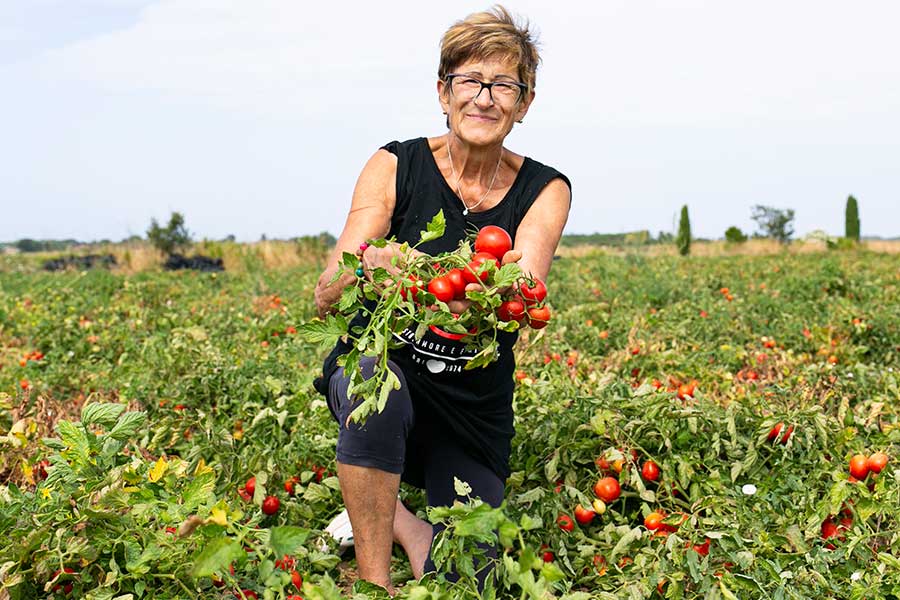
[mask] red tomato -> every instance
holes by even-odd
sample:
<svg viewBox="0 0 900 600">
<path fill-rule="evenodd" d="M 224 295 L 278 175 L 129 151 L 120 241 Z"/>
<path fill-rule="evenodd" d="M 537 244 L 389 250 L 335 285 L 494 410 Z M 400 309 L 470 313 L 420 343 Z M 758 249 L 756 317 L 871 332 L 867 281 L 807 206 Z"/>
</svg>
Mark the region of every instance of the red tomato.
<svg viewBox="0 0 900 600">
<path fill-rule="evenodd" d="M 293 479 L 289 479 L 284 482 L 284 489 L 287 494 L 292 495 L 294 494 L 294 488 L 295 482 Z"/>
<path fill-rule="evenodd" d="M 867 466 L 870 471 L 877 474 L 881 472 L 886 465 L 889 459 L 885 453 L 881 452 L 876 452 L 869 457 L 867 461 Z"/>
<path fill-rule="evenodd" d="M 821 539 L 829 539 L 837 536 L 838 532 L 837 533 L 838 528 L 834 521 L 830 518 L 829 518 L 822 522 L 821 529 Z"/>
<path fill-rule="evenodd" d="M 766 439 L 771 442 L 777 438 L 781 432 L 781 431 L 784 426 L 784 422 L 779 422 L 771 429 Z"/>
<path fill-rule="evenodd" d="M 789 425 L 782 436 L 780 442 L 782 445 L 786 445 L 792 434 L 794 430 L 794 425 Z"/>
<path fill-rule="evenodd" d="M 302 589 L 302 578 L 300 574 L 294 569 L 291 573 L 291 578 L 292 582 L 297 589 L 300 590 Z"/>
<path fill-rule="evenodd" d="M 571 532 L 574 528 L 574 524 L 571 517 L 567 515 L 563 514 L 558 517 L 557 522 L 560 529 L 567 532 Z"/>
<path fill-rule="evenodd" d="M 463 270 L 458 268 L 454 268 L 447 272 L 444 276 L 453 286 L 454 294 L 454 299 L 465 299 L 465 293 L 466 281 L 464 277 Z"/>
<path fill-rule="evenodd" d="M 653 531 L 659 529 L 661 525 L 664 518 L 664 515 L 658 512 L 652 512 L 646 516 L 644 520 L 644 525 L 648 530 Z"/>
<path fill-rule="evenodd" d="M 543 552 L 542 557 L 543 562 L 548 563 L 553 562 L 555 558 L 554 553 L 548 550 Z"/>
<path fill-rule="evenodd" d="M 859 480 L 865 479 L 869 470 L 867 457 L 861 454 L 856 454 L 850 460 L 849 467 L 850 475 Z"/>
<path fill-rule="evenodd" d="M 427 288 L 428 292 L 434 295 L 440 302 L 449 302 L 454 299 L 455 293 L 454 287 L 447 277 L 443 276 L 439 276 L 431 280 L 428 284 Z"/>
<path fill-rule="evenodd" d="M 408 287 L 401 285 L 400 292 L 403 299 L 406 300 L 409 296 L 414 303 L 420 301 L 422 295 L 422 291 L 424 287 L 424 283 L 418 279 L 415 275 L 409 274 L 408 279 L 412 285 Z"/>
<path fill-rule="evenodd" d="M 710 540 L 706 538 L 704 544 L 694 545 L 693 550 L 702 556 L 707 556 L 709 553 Z"/>
<path fill-rule="evenodd" d="M 542 329 L 550 322 L 551 314 L 549 307 L 545 306 L 536 307 L 528 308 L 528 321 L 530 326 L 534 329 Z"/>
<path fill-rule="evenodd" d="M 466 269 L 462 272 L 464 280 L 468 283 L 486 282 L 488 278 L 488 270 L 485 266 L 485 271 L 478 274 L 483 264 L 491 262 L 497 267 L 497 260 L 493 255 L 486 252 L 476 252 L 472 257 Z"/>
<path fill-rule="evenodd" d="M 656 463 L 648 460 L 643 463 L 642 467 L 641 472 L 644 479 L 650 481 L 657 481 L 660 473 L 660 470 Z"/>
<path fill-rule="evenodd" d="M 256 592 L 252 590 L 243 589 L 242 592 L 245 597 L 245 598 L 249 599 L 258 600 L 258 596 Z"/>
<path fill-rule="evenodd" d="M 544 301 L 547 294 L 547 290 L 545 284 L 539 279 L 533 279 L 533 285 L 529 285 L 528 282 L 521 283 L 519 287 L 519 291 L 527 306 L 532 306 L 540 303 Z"/>
<path fill-rule="evenodd" d="M 41 481 L 47 478 L 47 469 L 50 465 L 50 461 L 46 459 L 42 459 L 35 465 L 34 470 L 34 477 L 36 481 Z M 885 461 L 886 463 L 886 456 Z M 881 469 L 877 470 L 880 471 Z"/>
<path fill-rule="evenodd" d="M 596 515 L 595 511 L 588 508 L 586 508 L 579 504 L 575 507 L 574 514 L 575 520 L 581 525 L 587 525 L 593 520 Z"/>
<path fill-rule="evenodd" d="M 605 477 L 598 480 L 595 484 L 593 488 L 595 495 L 607 503 L 613 502 L 619 498 L 621 490 L 619 483 L 614 477 Z"/>
<path fill-rule="evenodd" d="M 248 479 L 244 487 L 247 493 L 251 496 L 255 493 L 255 486 L 256 480 L 254 475 Z"/>
<path fill-rule="evenodd" d="M 512 239 L 508 232 L 500 227 L 493 225 L 488 225 L 480 229 L 475 240 L 474 246 L 476 252 L 486 252 L 501 260 L 506 253 L 512 249 Z"/>
<path fill-rule="evenodd" d="M 270 515 L 274 514 L 278 511 L 280 506 L 280 502 L 278 498 L 274 496 L 267 496 L 263 501 L 262 506 L 262 510 L 266 515 Z"/>
<path fill-rule="evenodd" d="M 525 317 L 525 307 L 523 303 L 516 299 L 503 301 L 497 311 L 498 318 L 502 321 L 516 321 L 521 323 Z"/>
</svg>

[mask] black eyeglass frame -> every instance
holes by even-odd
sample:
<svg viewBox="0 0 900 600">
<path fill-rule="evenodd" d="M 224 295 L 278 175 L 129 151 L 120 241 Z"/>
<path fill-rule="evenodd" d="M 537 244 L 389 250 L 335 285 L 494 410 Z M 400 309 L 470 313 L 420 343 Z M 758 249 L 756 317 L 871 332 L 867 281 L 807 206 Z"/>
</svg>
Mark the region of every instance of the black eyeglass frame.
<svg viewBox="0 0 900 600">
<path fill-rule="evenodd" d="M 516 85 L 519 89 L 519 93 L 513 104 L 520 102 L 528 88 L 526 84 L 515 81 L 496 81 L 487 83 L 469 75 L 458 73 L 452 73 L 446 75 L 444 79 L 452 92 L 452 79 L 462 77 L 478 82 L 481 86 L 477 93 L 472 96 L 472 100 L 478 97 L 485 88 L 487 88 L 491 102 L 495 103 L 492 92 L 492 87 L 497 84 L 508 85 Z"/>
</svg>

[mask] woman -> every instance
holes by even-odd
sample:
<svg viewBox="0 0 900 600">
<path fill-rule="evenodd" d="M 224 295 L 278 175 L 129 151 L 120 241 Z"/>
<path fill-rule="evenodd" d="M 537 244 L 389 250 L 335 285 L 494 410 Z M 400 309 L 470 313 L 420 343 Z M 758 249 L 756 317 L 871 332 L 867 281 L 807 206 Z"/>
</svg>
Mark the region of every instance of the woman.
<svg viewBox="0 0 900 600">
<path fill-rule="evenodd" d="M 355 252 L 367 238 L 393 237 L 399 242 L 380 249 L 370 245 L 360 256 L 367 274 L 377 267 L 392 269 L 391 260 L 402 242 L 416 243 L 426 223 L 441 209 L 447 222 L 444 237 L 418 247 L 429 254 L 454 250 L 467 231 L 494 223 L 511 233 L 515 244 L 502 262 L 517 261 L 523 271 L 545 281 L 570 208 L 570 183 L 560 172 L 502 147 L 515 122 L 522 123 L 534 98 L 535 75 L 539 57 L 529 29 L 518 25 L 504 8 L 498 6 L 454 24 L 442 39 L 437 91 L 448 129 L 445 135 L 386 144 L 370 158 L 357 181 L 347 222 L 314 292 L 320 316 L 330 312 L 345 286 L 356 284 L 351 274 L 329 285 L 344 252 Z M 512 349 L 517 334 L 502 334 L 499 359 L 486 369 L 462 370 L 469 357 L 462 344 L 430 332 L 419 341 L 412 335 L 399 336 L 407 345 L 393 352 L 391 366 L 401 380 L 401 389 L 392 393 L 384 412 L 371 416 L 362 428 L 346 420 L 354 405 L 346 395 L 348 380 L 335 362 L 348 348 L 340 342 L 327 359 L 318 385 L 340 426 L 337 448 L 337 471 L 355 543 L 359 577 L 392 590 L 389 569 L 393 541 L 400 543 L 407 553 L 415 577 L 435 568 L 428 558 L 432 539 L 438 530 L 409 512 L 397 498 L 400 480 L 425 488 L 429 506 L 448 505 L 455 501 L 454 477 L 469 483 L 475 496 L 497 507 L 502 501 L 513 432 L 512 408 L 514 361 Z M 453 301 L 449 309 L 462 313 L 468 301 Z"/>
</svg>

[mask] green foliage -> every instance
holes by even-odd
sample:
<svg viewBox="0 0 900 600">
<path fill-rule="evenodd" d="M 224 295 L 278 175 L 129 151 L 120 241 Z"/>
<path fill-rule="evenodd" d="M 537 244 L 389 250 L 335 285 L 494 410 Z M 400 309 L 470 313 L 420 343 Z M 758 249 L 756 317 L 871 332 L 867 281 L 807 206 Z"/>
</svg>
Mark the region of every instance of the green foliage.
<svg viewBox="0 0 900 600">
<path fill-rule="evenodd" d="M 691 241 L 691 229 L 687 205 L 684 205 L 681 210 L 677 237 L 676 238 L 676 246 L 680 255 L 685 256 L 689 254 Z"/>
<path fill-rule="evenodd" d="M 523 336 L 516 349 L 515 429 L 504 505 L 494 510 L 469 498 L 461 486 L 462 504 L 430 513 L 448 527 L 440 548 L 442 564 L 463 566 L 478 540 L 497 541 L 495 598 L 578 599 L 657 598 L 662 580 L 669 598 L 888 599 L 900 591 L 900 412 L 900 286 L 895 256 L 853 250 L 817 254 L 693 259 L 595 256 L 555 261 L 550 281 L 555 320 L 544 331 Z M 349 554 L 341 561 L 322 529 L 343 504 L 333 462 L 338 427 L 313 387 L 325 350 L 292 333 L 313 314 L 310 296 L 320 271 L 313 265 L 292 270 L 241 274 L 0 273 L 0 564 L 0 581 L 13 599 L 52 597 L 46 586 L 71 581 L 73 598 L 195 598 L 220 600 L 240 588 L 279 600 L 298 593 L 306 599 L 360 598 L 378 590 L 348 581 Z M 555 520 L 592 500 L 600 456 L 622 460 L 622 496 L 589 524 L 564 533 Z M 392 563 L 399 598 L 442 600 L 477 597 L 469 573 L 454 584 L 435 574 L 415 583 L 398 548 Z M 848 456 L 881 450 L 891 456 L 885 471 L 856 485 L 847 481 Z M 644 516 L 657 508 L 685 521 L 667 537 L 654 537 L 642 526 Z M 846 509 L 853 522 L 833 540 L 821 540 L 821 523 Z M 631 451 L 661 466 L 659 482 L 643 481 Z M 294 557 L 304 590 L 294 590 L 287 571 L 274 565 L 285 553 Z M 786 444 L 768 441 L 768 433 L 778 421 L 796 427 Z M 403 486 L 403 500 L 426 515 L 424 493 Z M 279 496 L 283 507 L 270 518 L 257 505 L 269 493 Z M 250 475 L 257 478 L 256 496 L 244 501 L 237 492 Z M 676 383 L 698 380 L 693 398 L 678 398 Z M 44 482 L 31 472 L 42 457 L 51 461 Z M 283 492 L 283 481 L 296 475 L 295 495 Z M 708 557 L 692 549 L 710 539 Z M 50 578 L 63 565 L 77 572 Z"/>
<path fill-rule="evenodd" d="M 847 198 L 845 213 L 845 238 L 858 242 L 860 241 L 860 223 L 858 205 L 856 198 L 852 194 Z"/>
<path fill-rule="evenodd" d="M 616 246 L 637 245 L 649 243 L 651 237 L 649 231 L 645 230 L 632 232 L 609 234 L 600 233 L 586 234 L 567 234 L 563 235 L 560 241 L 560 246 L 567 247 L 585 245 L 608 246 Z"/>
<path fill-rule="evenodd" d="M 748 240 L 746 235 L 739 228 L 735 226 L 730 226 L 725 232 L 725 240 L 730 243 L 742 243 Z"/>
<path fill-rule="evenodd" d="M 761 234 L 765 237 L 769 237 L 785 244 L 789 241 L 794 232 L 792 224 L 795 215 L 793 209 L 784 210 L 762 205 L 757 205 L 752 208 L 752 213 L 751 217 L 756 223 Z"/>
<path fill-rule="evenodd" d="M 148 241 L 156 248 L 160 251 L 166 254 L 171 254 L 178 250 L 188 246 L 191 242 L 191 237 L 190 233 L 186 228 L 184 218 L 182 214 L 178 212 L 173 212 L 170 217 L 169 221 L 165 227 L 159 225 L 155 218 L 151 219 L 151 224 L 147 232 Z"/>
</svg>

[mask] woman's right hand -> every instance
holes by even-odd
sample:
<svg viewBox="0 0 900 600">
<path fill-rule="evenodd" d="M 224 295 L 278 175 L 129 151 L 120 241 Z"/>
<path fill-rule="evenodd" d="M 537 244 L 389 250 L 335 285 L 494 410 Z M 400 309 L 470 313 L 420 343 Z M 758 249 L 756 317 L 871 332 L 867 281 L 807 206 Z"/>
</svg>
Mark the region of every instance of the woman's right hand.
<svg viewBox="0 0 900 600">
<path fill-rule="evenodd" d="M 450 311 L 457 314 L 461 314 L 471 306 L 471 301 L 466 299 L 461 300 L 453 300 L 447 303 Z M 512 263 L 518 262 L 522 257 L 522 251 L 514 249 L 506 252 L 501 262 L 501 266 Z M 466 292 L 471 291 L 479 291 L 484 289 L 484 284 L 476 282 L 467 284 L 465 288 Z M 507 287 L 498 291 L 502 294 L 507 294 L 512 287 Z"/>
</svg>

